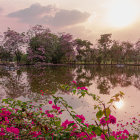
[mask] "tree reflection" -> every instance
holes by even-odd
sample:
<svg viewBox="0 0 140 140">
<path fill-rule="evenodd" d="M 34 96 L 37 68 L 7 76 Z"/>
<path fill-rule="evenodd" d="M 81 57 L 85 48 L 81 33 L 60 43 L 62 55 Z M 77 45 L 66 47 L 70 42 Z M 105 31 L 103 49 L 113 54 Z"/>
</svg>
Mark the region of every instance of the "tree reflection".
<svg viewBox="0 0 140 140">
<path fill-rule="evenodd" d="M 82 86 L 89 87 L 94 84 L 99 91 L 100 94 L 110 94 L 110 90 L 115 88 L 120 87 L 126 88 L 130 86 L 133 86 L 139 90 L 140 90 L 140 67 L 127 66 L 125 67 L 119 68 L 115 66 L 102 66 L 98 67 L 98 66 L 81 65 L 79 66 L 48 66 L 43 68 L 29 67 L 21 68 L 20 70 L 14 71 L 7 71 L 3 69 L 0 69 L 0 85 L 1 91 L 4 90 L 7 96 L 7 97 L 14 98 L 23 97 L 27 97 L 32 100 L 39 97 L 40 93 L 41 90 L 45 91 L 49 97 L 53 92 L 61 91 L 60 90 L 60 85 L 63 84 L 69 84 L 74 80 L 78 82 L 77 86 Z"/>
<path fill-rule="evenodd" d="M 68 84 L 73 80 L 74 76 L 73 70 L 75 70 L 71 67 L 63 66 L 48 66 L 50 67 L 42 68 L 32 68 L 27 70 L 28 81 L 30 86 L 30 90 L 33 92 L 38 93 L 42 90 L 47 92 L 48 94 L 52 94 L 52 92 L 56 92 L 60 89 L 60 85 L 63 84 Z"/>
<path fill-rule="evenodd" d="M 100 94 L 110 94 L 110 90 L 115 88 L 118 87 L 124 87 L 133 86 L 139 89 L 140 82 L 139 82 L 140 80 L 138 80 L 140 77 L 140 67 L 138 66 L 128 66 L 119 68 L 115 66 L 80 66 L 76 72 L 77 73 L 77 77 L 76 80 L 80 82 L 78 83 L 82 83 L 82 86 L 87 86 L 87 87 L 94 83 L 97 85 L 98 86 L 96 86 L 99 91 Z"/>
<path fill-rule="evenodd" d="M 4 90 L 7 96 L 5 97 L 10 98 L 17 98 L 21 96 L 26 97 L 24 96 L 28 94 L 27 90 L 28 84 L 25 78 L 26 75 L 24 74 L 23 73 L 21 70 L 13 71 L 9 71 L 2 69 L 4 70 L 0 70 L 1 80 L 2 81 L 1 84 L 1 89 L 5 89 Z"/>
</svg>

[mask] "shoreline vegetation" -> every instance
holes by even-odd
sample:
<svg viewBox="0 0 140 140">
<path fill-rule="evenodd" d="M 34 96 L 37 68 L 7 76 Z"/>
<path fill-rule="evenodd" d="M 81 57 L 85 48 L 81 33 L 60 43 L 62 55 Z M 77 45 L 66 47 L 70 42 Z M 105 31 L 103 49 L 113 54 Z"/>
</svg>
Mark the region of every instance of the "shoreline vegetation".
<svg viewBox="0 0 140 140">
<path fill-rule="evenodd" d="M 34 64 L 45 63 L 48 65 L 58 64 L 60 65 L 65 64 L 92 65 L 112 65 L 117 64 L 118 66 L 127 65 L 140 65 L 140 40 L 134 43 L 127 41 L 120 41 L 112 39 L 112 34 L 108 33 L 109 34 L 102 34 L 98 40 L 94 44 L 87 40 L 82 39 L 78 38 L 75 39 L 72 34 L 66 33 L 54 33 L 49 29 L 41 25 L 37 25 L 30 28 L 27 32 L 19 33 L 11 29 L 10 28 L 0 36 L 0 58 L 1 62 L 9 63 L 14 62 L 18 63 L 16 64 L 19 65 L 27 64 L 25 65 Z"/>
<path fill-rule="evenodd" d="M 99 64 L 85 63 L 87 64 L 83 63 L 64 63 L 56 64 L 50 63 L 46 63 L 32 64 L 27 64 L 21 63 L 15 66 L 14 64 L 14 67 L 19 66 L 32 66 L 36 65 L 45 66 L 60 66 L 64 65 L 62 66 L 67 65 L 85 65 L 100 66 L 115 66 L 119 67 L 130 66 L 140 66 L 140 64 Z M 0 66 L 12 66 L 13 68 L 13 65 L 11 65 L 8 63 L 0 63 Z"/>
<path fill-rule="evenodd" d="M 77 86 L 77 81 L 73 81 L 68 85 L 60 85 L 62 92 L 70 92 L 75 95 L 76 94 L 80 99 L 86 95 L 91 96 L 94 102 L 93 106 L 93 110 L 96 110 L 95 115 L 97 119 L 94 119 L 92 124 L 88 123 L 85 118 L 83 114 L 78 114 L 74 111 L 72 106 L 68 105 L 68 104 L 62 97 L 58 97 L 53 94 L 51 101 L 44 97 L 48 94 L 45 91 L 41 90 L 41 97 L 45 98 L 44 102 L 38 105 L 31 101 L 23 102 L 19 100 L 10 99 L 10 98 L 2 100 L 2 104 L 0 106 L 1 110 L 0 114 L 1 118 L 0 123 L 1 128 L 0 129 L 0 138 L 2 139 L 26 139 L 49 140 L 53 140 L 51 139 L 60 140 L 66 140 L 70 139 L 75 140 L 94 140 L 98 139 L 105 140 L 138 140 L 140 136 L 139 135 L 140 129 L 139 125 L 140 121 L 137 117 L 139 116 L 132 117 L 129 122 L 119 122 L 113 114 L 113 110 L 112 105 L 113 107 L 114 102 L 119 101 L 124 96 L 124 92 L 120 92 L 111 97 L 109 101 L 105 104 L 100 97 L 95 94 L 89 93 L 87 87 L 81 87 Z M 64 121 L 61 120 L 61 113 L 66 112 L 71 116 L 72 120 L 67 119 Z M 134 133 L 127 129 L 130 127 L 135 129 Z M 117 129 L 114 129 L 113 125 L 117 127 Z"/>
</svg>

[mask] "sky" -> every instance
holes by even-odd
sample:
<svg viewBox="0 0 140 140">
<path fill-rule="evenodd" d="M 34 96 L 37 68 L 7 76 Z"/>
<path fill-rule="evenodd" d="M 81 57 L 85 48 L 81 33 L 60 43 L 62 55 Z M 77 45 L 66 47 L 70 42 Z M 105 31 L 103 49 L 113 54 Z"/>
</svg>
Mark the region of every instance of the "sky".
<svg viewBox="0 0 140 140">
<path fill-rule="evenodd" d="M 0 0 L 0 32 L 2 33 L 7 30 L 8 27 L 17 31 L 22 32 L 27 31 L 31 27 L 37 24 L 40 24 L 52 30 L 52 32 L 65 32 L 74 35 L 74 37 L 89 40 L 92 42 L 96 41 L 100 36 L 102 34 L 111 33 L 113 39 L 120 40 L 130 41 L 135 42 L 140 38 L 140 0 Z"/>
</svg>

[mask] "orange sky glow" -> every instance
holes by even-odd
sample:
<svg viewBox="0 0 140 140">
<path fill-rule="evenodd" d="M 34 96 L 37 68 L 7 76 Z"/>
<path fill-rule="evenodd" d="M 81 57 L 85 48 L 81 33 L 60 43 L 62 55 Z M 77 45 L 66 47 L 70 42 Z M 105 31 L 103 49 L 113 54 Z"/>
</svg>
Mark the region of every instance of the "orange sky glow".
<svg viewBox="0 0 140 140">
<path fill-rule="evenodd" d="M 25 31 L 30 27 L 37 24 L 41 24 L 45 26 L 50 28 L 54 32 L 67 32 L 72 34 L 76 37 L 82 38 L 83 39 L 87 39 L 93 42 L 102 34 L 108 33 L 112 33 L 112 38 L 118 40 L 124 40 L 135 41 L 140 38 L 140 32 L 139 28 L 140 22 L 140 0 L 81 0 L 51 0 L 12 0 L 0 0 L 0 32 L 6 31 L 8 27 L 15 30 L 20 32 Z"/>
</svg>

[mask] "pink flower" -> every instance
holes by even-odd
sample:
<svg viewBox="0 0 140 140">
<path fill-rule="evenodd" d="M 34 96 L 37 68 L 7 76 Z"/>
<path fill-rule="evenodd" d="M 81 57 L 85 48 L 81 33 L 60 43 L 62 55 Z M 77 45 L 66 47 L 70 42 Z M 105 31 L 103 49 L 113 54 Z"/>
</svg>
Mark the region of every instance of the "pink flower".
<svg viewBox="0 0 140 140">
<path fill-rule="evenodd" d="M 82 89 L 79 87 L 77 87 L 77 89 Z"/>
<path fill-rule="evenodd" d="M 59 106 L 58 108 L 58 106 L 53 104 L 52 107 L 54 109 L 58 110 L 59 112 L 60 108 Z"/>
<path fill-rule="evenodd" d="M 109 122 L 113 124 L 117 123 L 116 122 L 116 118 L 114 116 L 110 115 L 109 116 Z"/>
<path fill-rule="evenodd" d="M 2 108 L 1 110 L 2 112 L 0 114 L 1 117 L 5 117 L 11 115 L 11 112 L 9 110 L 8 112 L 6 108 Z"/>
<path fill-rule="evenodd" d="M 41 134 L 40 130 L 39 132 L 35 131 L 31 133 L 33 136 L 33 137 L 37 137 L 37 136 L 41 135 Z"/>
<path fill-rule="evenodd" d="M 57 112 L 60 114 L 62 114 L 62 111 Z"/>
<path fill-rule="evenodd" d="M 51 118 L 54 118 L 54 115 L 49 113 L 46 115 Z"/>
<path fill-rule="evenodd" d="M 76 84 L 76 81 L 73 80 L 72 82 L 75 84 Z"/>
<path fill-rule="evenodd" d="M 7 126 L 6 131 L 8 132 L 16 134 L 19 134 L 19 129 L 14 127 L 10 127 L 8 128 Z"/>
<path fill-rule="evenodd" d="M 84 123 L 85 119 L 86 118 L 82 115 L 74 115 L 83 121 L 80 122 Z"/>
<path fill-rule="evenodd" d="M 129 133 L 126 129 L 122 132 L 124 133 L 128 135 L 129 135 Z"/>
<path fill-rule="evenodd" d="M 61 127 L 62 125 L 63 129 L 66 129 L 67 128 L 69 124 L 74 123 L 74 125 L 72 125 L 73 130 L 74 130 L 78 127 L 75 123 L 74 121 L 70 121 L 66 120 L 62 123 Z"/>
<path fill-rule="evenodd" d="M 100 137 L 102 140 L 106 140 L 105 137 L 104 133 L 103 135 L 102 133 Z"/>
<path fill-rule="evenodd" d="M 105 117 L 104 117 L 100 119 L 100 124 L 104 126 L 105 124 L 106 126 L 107 121 L 106 123 Z"/>
<path fill-rule="evenodd" d="M 5 135 L 4 128 L 1 128 L 0 136 L 1 136 Z"/>
<path fill-rule="evenodd" d="M 45 114 L 48 114 L 49 112 L 49 110 L 45 110 Z"/>
<path fill-rule="evenodd" d="M 49 104 L 53 104 L 52 103 L 51 99 L 50 101 L 48 101 Z"/>
</svg>

